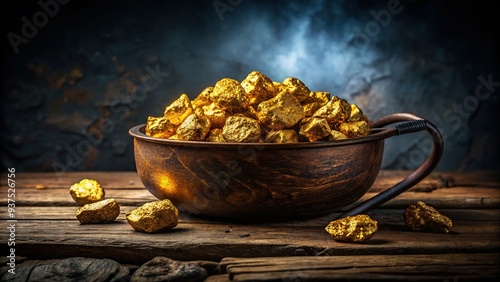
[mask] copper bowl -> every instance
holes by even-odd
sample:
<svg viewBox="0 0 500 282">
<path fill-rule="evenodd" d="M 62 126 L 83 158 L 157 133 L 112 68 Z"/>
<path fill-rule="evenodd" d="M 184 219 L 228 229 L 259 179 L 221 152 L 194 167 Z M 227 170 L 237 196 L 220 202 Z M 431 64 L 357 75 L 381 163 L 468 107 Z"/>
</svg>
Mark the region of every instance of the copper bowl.
<svg viewBox="0 0 500 282">
<path fill-rule="evenodd" d="M 423 118 L 410 114 L 401 113 L 386 116 L 371 125 L 375 128 L 369 136 L 345 140 L 308 143 L 275 144 L 263 143 L 219 143 L 171 140 L 150 137 L 144 134 L 144 124 L 133 127 L 129 132 L 134 138 L 134 149 L 137 172 L 146 188 L 155 196 L 160 199 L 168 198 L 180 209 L 190 213 L 213 217 L 267 219 L 304 217 L 324 214 L 336 211 L 353 203 L 363 196 L 375 181 L 380 169 L 384 148 L 384 139 L 396 135 L 424 130 L 430 133 L 434 142 L 434 147 L 428 159 L 416 170 L 398 184 L 342 215 L 358 214 L 379 205 L 411 187 L 426 176 L 435 168 L 442 154 L 442 138 L 435 126 Z M 403 122 L 391 128 L 379 128 L 396 122 Z"/>
</svg>

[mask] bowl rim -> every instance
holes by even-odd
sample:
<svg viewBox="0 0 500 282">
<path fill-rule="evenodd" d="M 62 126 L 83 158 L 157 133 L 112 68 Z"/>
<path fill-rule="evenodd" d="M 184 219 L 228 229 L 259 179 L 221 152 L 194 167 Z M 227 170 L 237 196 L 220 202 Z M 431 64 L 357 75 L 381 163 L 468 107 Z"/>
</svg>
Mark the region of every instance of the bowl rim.
<svg viewBox="0 0 500 282">
<path fill-rule="evenodd" d="M 210 147 L 214 148 L 229 147 L 260 147 L 283 148 L 306 148 L 329 147 L 343 146 L 359 144 L 378 141 L 385 139 L 398 134 L 395 128 L 374 128 L 370 135 L 355 138 L 351 138 L 340 140 L 326 141 L 306 142 L 284 143 L 224 143 L 218 142 L 196 141 L 173 140 L 161 138 L 152 137 L 145 134 L 144 131 L 146 124 L 140 124 L 133 127 L 129 130 L 129 134 L 135 138 L 144 141 L 160 144 L 176 146 Z"/>
</svg>

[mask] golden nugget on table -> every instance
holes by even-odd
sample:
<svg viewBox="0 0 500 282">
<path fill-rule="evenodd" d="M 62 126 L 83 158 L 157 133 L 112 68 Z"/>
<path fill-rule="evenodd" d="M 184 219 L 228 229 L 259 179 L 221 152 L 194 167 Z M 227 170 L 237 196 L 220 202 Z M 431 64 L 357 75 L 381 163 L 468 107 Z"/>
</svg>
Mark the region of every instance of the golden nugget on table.
<svg viewBox="0 0 500 282">
<path fill-rule="evenodd" d="M 288 143 L 303 142 L 332 141 L 365 136 L 371 133 L 371 127 L 366 116 L 359 107 L 337 96 L 331 96 L 329 92 L 321 91 L 311 91 L 300 79 L 293 77 L 286 78 L 281 82 L 273 81 L 265 75 L 257 71 L 253 71 L 240 82 L 231 78 L 223 78 L 211 86 L 206 87 L 192 101 L 187 94 L 183 94 L 164 109 L 163 116 L 158 117 L 152 116 L 148 117 L 145 130 L 146 134 L 153 137 L 174 140 L 217 142 L 248 143 Z"/>
<path fill-rule="evenodd" d="M 119 216 L 120 212 L 120 207 L 115 199 L 111 198 L 112 199 L 107 199 L 93 203 L 87 204 L 80 208 L 76 212 L 76 216 L 81 224 L 96 223 L 109 223 L 114 221 Z"/>
<path fill-rule="evenodd" d="M 433 207 L 426 205 L 423 201 L 418 201 L 418 202 L 409 206 L 405 211 L 403 215 L 404 216 L 405 224 L 410 230 L 415 231 L 426 231 L 438 233 L 450 233 L 452 226 L 452 220 L 439 212 Z"/>
<path fill-rule="evenodd" d="M 348 216 L 344 218 L 338 219 L 331 222 L 324 229 L 330 234 L 333 239 L 337 241 L 358 243 L 366 241 L 372 238 L 372 237 L 378 230 L 378 222 L 372 219 L 368 215 L 362 214 L 352 216 Z"/>
<path fill-rule="evenodd" d="M 92 203 L 104 200 L 105 196 L 105 192 L 101 185 L 95 180 L 91 179 L 83 179 L 79 182 L 71 185 L 70 190 L 70 194 L 77 204 L 81 206 Z"/>
<path fill-rule="evenodd" d="M 126 214 L 126 218 L 129 224 L 137 231 L 149 233 L 166 231 L 175 227 L 178 223 L 178 210 L 169 199 L 165 199 L 163 200 L 159 200 L 147 203 L 137 208 Z"/>
</svg>

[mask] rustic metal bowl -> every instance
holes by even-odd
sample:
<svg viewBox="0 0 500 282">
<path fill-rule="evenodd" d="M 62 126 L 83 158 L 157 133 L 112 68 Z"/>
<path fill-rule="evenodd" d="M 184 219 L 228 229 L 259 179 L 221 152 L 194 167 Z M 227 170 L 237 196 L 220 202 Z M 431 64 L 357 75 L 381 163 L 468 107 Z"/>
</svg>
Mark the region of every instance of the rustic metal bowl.
<svg viewBox="0 0 500 282">
<path fill-rule="evenodd" d="M 145 187 L 155 196 L 160 199 L 169 198 L 179 209 L 195 214 L 218 217 L 263 219 L 292 218 L 324 214 L 336 211 L 353 203 L 364 195 L 374 182 L 379 172 L 384 149 L 384 139 L 396 135 L 424 130 L 429 132 L 434 142 L 434 147 L 429 157 L 419 168 L 398 184 L 356 207 L 343 215 L 357 214 L 379 205 L 411 187 L 430 173 L 436 166 L 441 156 L 443 143 L 440 133 L 433 124 L 418 116 L 400 113 L 386 116 L 371 125 L 375 128 L 369 136 L 345 140 L 308 143 L 275 144 L 261 143 L 218 143 L 170 140 L 150 137 L 144 134 L 144 124 L 131 128 L 129 133 L 134 137 L 134 148 L 137 171 Z M 392 128 L 379 128 L 396 122 L 403 122 Z"/>
</svg>

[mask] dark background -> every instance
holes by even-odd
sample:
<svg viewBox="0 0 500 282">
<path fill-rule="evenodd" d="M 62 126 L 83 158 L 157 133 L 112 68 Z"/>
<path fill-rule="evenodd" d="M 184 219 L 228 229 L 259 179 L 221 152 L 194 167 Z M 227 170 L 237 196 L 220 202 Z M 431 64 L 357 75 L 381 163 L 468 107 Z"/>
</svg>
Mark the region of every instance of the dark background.
<svg viewBox="0 0 500 282">
<path fill-rule="evenodd" d="M 493 4 L 476 1 L 399 1 L 398 13 L 386 12 L 393 1 L 139 1 L 74 1 L 58 5 L 58 10 L 44 22 L 41 6 L 35 1 L 17 1 L 4 11 L 1 113 L 1 168 L 14 167 L 20 171 L 134 170 L 132 139 L 128 134 L 128 128 L 145 121 L 148 115 L 160 116 L 165 106 L 184 92 L 193 98 L 204 88 L 227 76 L 241 81 L 251 70 L 259 70 L 277 82 L 290 76 L 299 77 L 311 90 L 327 91 L 358 104 L 372 120 L 397 112 L 411 112 L 426 117 L 439 127 L 445 138 L 445 152 L 438 170 L 497 170 L 500 166 L 498 119 L 500 84 L 485 87 L 480 80 L 500 81 L 496 24 L 493 18 L 498 17 Z M 425 132 L 388 139 L 383 165 L 387 169 L 410 169 L 418 166 L 425 157 L 429 144 Z M 23 36 L 23 16 L 33 24 L 33 15 L 39 15 L 37 32 L 18 46 L 17 54 L 8 38 L 13 34 Z M 151 89 L 141 92 L 145 80 L 155 68 L 161 72 Z M 480 96 L 474 96 L 479 86 Z"/>
</svg>

